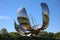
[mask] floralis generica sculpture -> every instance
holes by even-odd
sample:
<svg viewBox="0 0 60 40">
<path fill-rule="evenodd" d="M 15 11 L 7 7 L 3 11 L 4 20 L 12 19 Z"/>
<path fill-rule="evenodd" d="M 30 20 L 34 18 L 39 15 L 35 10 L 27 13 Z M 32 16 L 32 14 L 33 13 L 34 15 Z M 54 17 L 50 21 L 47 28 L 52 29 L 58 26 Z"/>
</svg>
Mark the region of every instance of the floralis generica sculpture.
<svg viewBox="0 0 60 40">
<path fill-rule="evenodd" d="M 35 26 L 31 27 L 29 19 L 26 11 L 25 8 L 22 7 L 18 9 L 17 14 L 18 14 L 17 19 L 17 20 L 19 23 L 20 24 L 16 24 L 15 20 L 14 23 L 15 28 L 20 35 L 24 36 L 31 35 L 31 34 L 38 35 L 41 30 L 45 30 L 48 26 L 49 22 L 49 9 L 47 4 L 45 3 L 41 3 L 42 12 L 42 16 L 43 22 L 42 26 L 38 25 L 33 25 Z"/>
</svg>

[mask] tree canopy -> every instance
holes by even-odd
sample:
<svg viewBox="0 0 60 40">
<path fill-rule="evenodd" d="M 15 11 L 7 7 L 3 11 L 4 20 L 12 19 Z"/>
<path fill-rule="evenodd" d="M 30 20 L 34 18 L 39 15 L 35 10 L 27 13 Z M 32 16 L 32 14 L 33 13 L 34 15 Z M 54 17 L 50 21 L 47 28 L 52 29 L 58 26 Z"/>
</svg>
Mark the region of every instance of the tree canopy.
<svg viewBox="0 0 60 40">
<path fill-rule="evenodd" d="M 44 39 L 49 40 L 51 40 L 60 39 L 60 32 L 55 33 L 49 32 L 44 31 L 40 32 L 38 37 L 34 36 L 22 36 L 16 32 L 8 32 L 4 27 L 2 30 L 1 28 L 0 35 L 0 40 L 46 40 Z"/>
</svg>

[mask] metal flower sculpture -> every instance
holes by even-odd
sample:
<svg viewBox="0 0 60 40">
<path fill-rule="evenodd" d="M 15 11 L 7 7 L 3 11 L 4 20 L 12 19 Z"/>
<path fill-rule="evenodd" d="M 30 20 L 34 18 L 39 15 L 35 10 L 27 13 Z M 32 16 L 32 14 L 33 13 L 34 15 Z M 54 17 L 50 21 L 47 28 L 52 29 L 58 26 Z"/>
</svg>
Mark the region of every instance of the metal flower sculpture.
<svg viewBox="0 0 60 40">
<path fill-rule="evenodd" d="M 28 16 L 27 15 L 25 8 L 23 8 L 23 7 L 18 9 L 17 13 L 18 13 L 17 19 L 19 23 L 18 26 L 14 20 L 14 22 L 15 28 L 18 32 L 20 35 L 25 36 L 33 34 L 38 35 L 38 33 L 42 30 L 46 29 L 48 27 L 49 21 L 49 9 L 46 3 L 41 3 L 42 11 L 42 16 L 43 22 L 42 26 L 38 25 L 33 25 L 35 26 L 31 27 Z M 33 29 L 33 27 L 34 27 L 34 28 Z M 40 27 L 41 27 L 41 28 L 40 29 Z"/>
</svg>

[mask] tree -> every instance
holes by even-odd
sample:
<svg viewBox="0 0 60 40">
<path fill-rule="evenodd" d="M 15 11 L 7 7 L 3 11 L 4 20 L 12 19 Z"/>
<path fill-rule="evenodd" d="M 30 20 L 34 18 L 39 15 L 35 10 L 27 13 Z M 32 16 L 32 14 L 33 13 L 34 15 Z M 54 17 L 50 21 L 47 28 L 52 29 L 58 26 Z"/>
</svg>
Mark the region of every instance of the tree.
<svg viewBox="0 0 60 40">
<path fill-rule="evenodd" d="M 54 39 L 55 38 L 55 34 L 51 32 L 49 32 L 48 35 L 48 37 Z"/>
<path fill-rule="evenodd" d="M 56 34 L 55 32 L 56 38 L 60 38 L 60 32 L 57 32 Z"/>
<path fill-rule="evenodd" d="M 43 31 L 38 34 L 42 37 L 43 36 L 44 37 L 45 35 L 45 37 L 49 34 L 45 31 Z"/>
<path fill-rule="evenodd" d="M 0 32 L 0 34 L 8 34 L 8 31 L 4 28 L 2 28 Z"/>
</svg>

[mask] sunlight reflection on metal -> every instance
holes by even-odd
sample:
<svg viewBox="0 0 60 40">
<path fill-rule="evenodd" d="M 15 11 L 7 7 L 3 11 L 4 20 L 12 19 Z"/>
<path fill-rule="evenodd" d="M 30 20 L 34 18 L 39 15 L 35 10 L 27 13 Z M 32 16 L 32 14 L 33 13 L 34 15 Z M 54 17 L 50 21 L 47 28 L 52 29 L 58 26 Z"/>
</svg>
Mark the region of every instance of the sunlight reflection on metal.
<svg viewBox="0 0 60 40">
<path fill-rule="evenodd" d="M 49 21 L 49 9 L 46 3 L 41 3 L 42 13 L 43 24 L 42 25 L 38 24 L 33 26 L 34 27 L 31 27 L 29 19 L 27 15 L 27 13 L 25 9 L 25 8 L 22 7 L 17 10 L 17 15 L 18 13 L 17 18 L 17 19 L 19 23 L 17 26 L 16 22 L 14 22 L 15 28 L 18 32 L 19 34 L 23 36 L 28 36 L 26 35 L 30 36 L 31 34 L 38 35 L 40 31 L 46 29 L 48 27 Z"/>
</svg>

